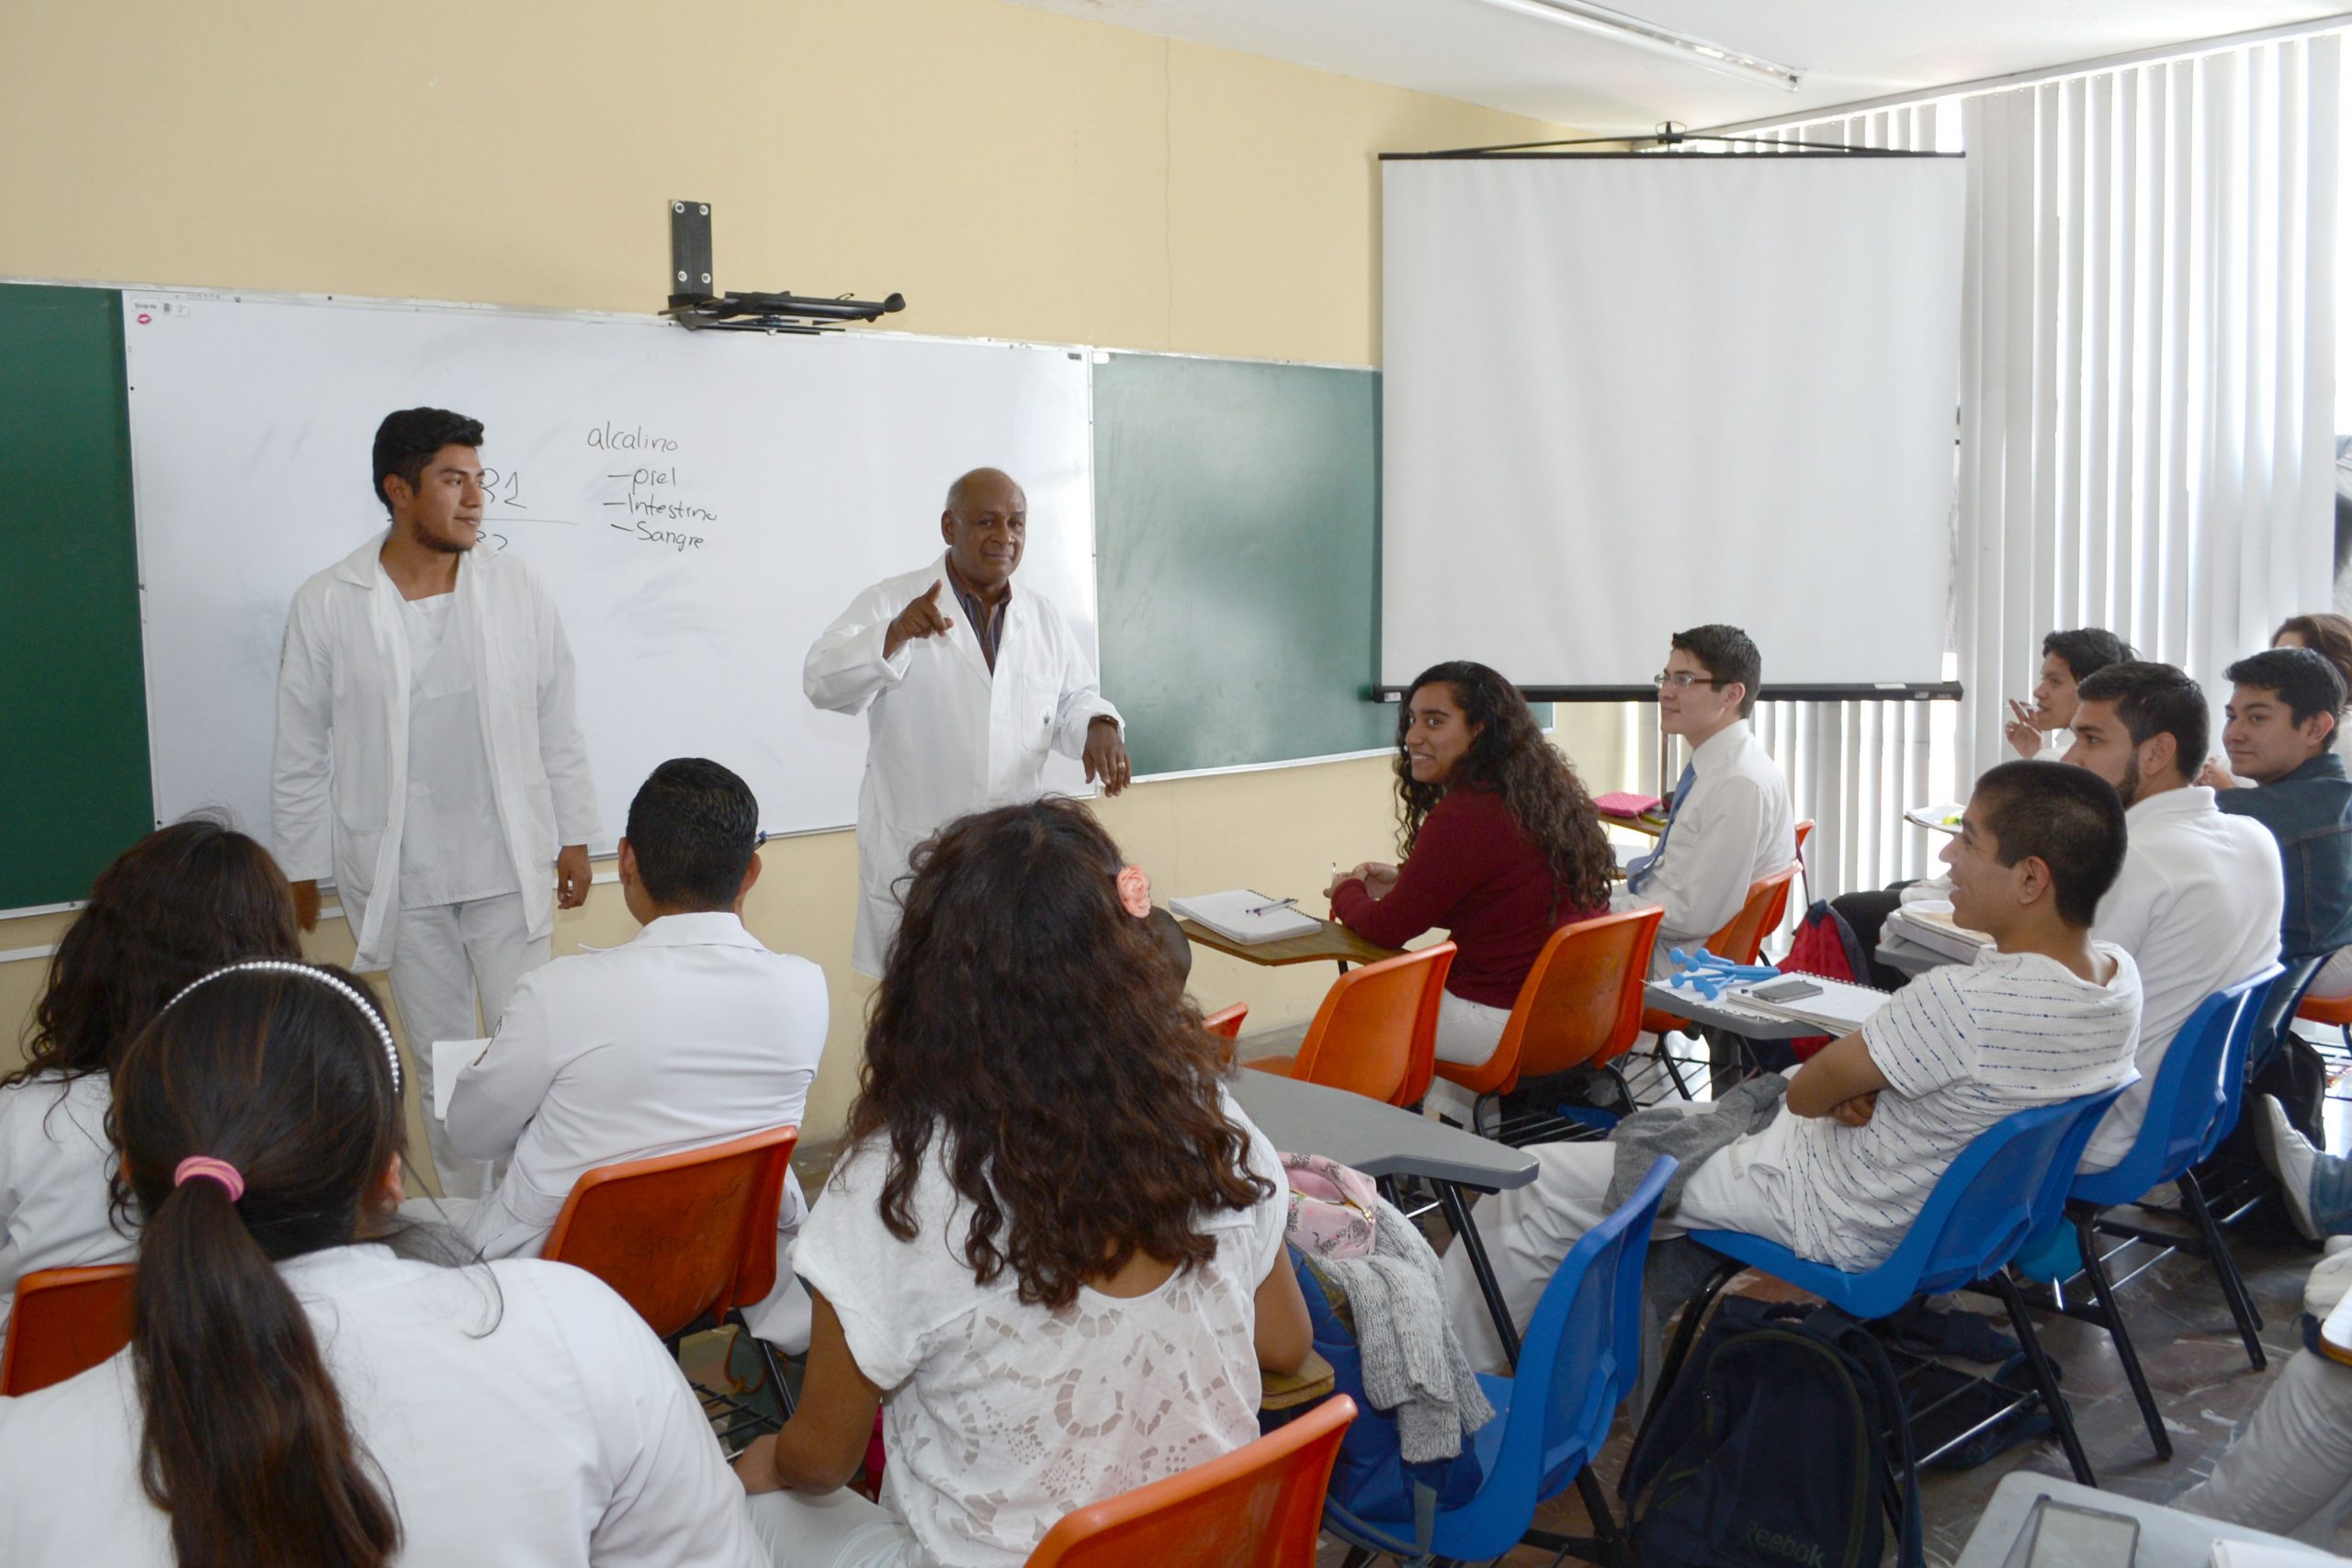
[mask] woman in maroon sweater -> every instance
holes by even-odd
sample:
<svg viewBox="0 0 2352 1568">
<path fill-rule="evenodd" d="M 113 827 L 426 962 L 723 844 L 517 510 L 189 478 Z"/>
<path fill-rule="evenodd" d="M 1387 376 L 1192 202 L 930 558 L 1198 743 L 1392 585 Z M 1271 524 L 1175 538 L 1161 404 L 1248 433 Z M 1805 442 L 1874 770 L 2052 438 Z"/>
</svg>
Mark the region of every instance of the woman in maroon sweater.
<svg viewBox="0 0 2352 1568">
<path fill-rule="evenodd" d="M 1445 928 L 1457 947 L 1437 1026 L 1436 1055 L 1442 1060 L 1475 1066 L 1492 1055 L 1521 985 L 1554 930 L 1607 911 L 1614 858 L 1590 799 L 1566 759 L 1544 739 L 1520 692 L 1494 670 L 1473 662 L 1447 662 L 1421 673 L 1408 694 L 1400 722 L 1396 768 L 1402 867 L 1367 863 L 1336 878 L 1329 891 L 1335 919 L 1373 942 L 1396 947 L 1433 928 Z"/>
</svg>

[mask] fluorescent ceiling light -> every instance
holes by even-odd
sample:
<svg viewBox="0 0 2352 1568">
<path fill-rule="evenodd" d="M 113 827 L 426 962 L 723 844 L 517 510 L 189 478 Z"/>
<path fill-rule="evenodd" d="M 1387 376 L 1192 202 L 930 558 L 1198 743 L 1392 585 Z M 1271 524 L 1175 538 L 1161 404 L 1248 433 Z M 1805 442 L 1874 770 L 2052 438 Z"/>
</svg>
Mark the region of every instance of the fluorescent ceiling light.
<svg viewBox="0 0 2352 1568">
<path fill-rule="evenodd" d="M 1482 0 L 1488 6 L 1572 28 L 1615 41 L 1638 45 L 1684 61 L 1751 80 L 1762 80 L 1791 93 L 1800 86 L 1799 73 L 1792 68 L 1685 34 L 1588 0 Z"/>
</svg>

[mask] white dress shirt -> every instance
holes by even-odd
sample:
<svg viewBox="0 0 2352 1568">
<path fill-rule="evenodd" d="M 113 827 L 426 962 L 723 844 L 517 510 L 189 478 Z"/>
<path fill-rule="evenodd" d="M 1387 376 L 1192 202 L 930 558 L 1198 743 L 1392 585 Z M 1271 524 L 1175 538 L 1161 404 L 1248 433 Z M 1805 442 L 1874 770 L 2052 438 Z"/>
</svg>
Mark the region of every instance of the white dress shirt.
<svg viewBox="0 0 2352 1568">
<path fill-rule="evenodd" d="M 105 1073 L 90 1073 L 66 1080 L 51 1073 L 0 1089 L 0 1330 L 6 1325 L 17 1280 L 36 1270 L 129 1261 L 135 1253 L 135 1240 L 117 1231 L 110 1221 L 108 1179 L 116 1161 L 103 1122 L 110 1104 L 110 1081 Z"/>
<path fill-rule="evenodd" d="M 2284 890 L 2277 841 L 2255 820 L 2220 812 L 2210 787 L 2192 785 L 2143 796 L 2127 810 L 2127 856 L 2116 881 L 2098 906 L 2092 935 L 2132 954 L 2141 974 L 2143 999 L 2136 1058 L 2140 1077 L 2104 1116 L 2084 1155 L 2083 1169 L 2107 1170 L 2124 1159 L 2142 1124 L 2161 1062 L 2176 1033 L 2199 1005 L 2222 987 L 2250 976 L 2278 960 Z"/>
<path fill-rule="evenodd" d="M 494 1564 L 508 1568 L 763 1568 L 768 1559 L 752 1535 L 743 1495 L 679 1368 L 629 1307 L 604 1283 L 578 1269 L 527 1259 L 457 1270 L 401 1258 L 382 1246 L 351 1246 L 307 1255 L 280 1264 L 280 1274 L 306 1308 L 351 1425 L 401 1515 L 403 1565 Z M 62 1383 L 0 1404 L 0 1560 L 14 1568 L 173 1568 L 168 1518 L 144 1495 L 140 1480 L 141 1411 L 129 1350 Z"/>
<path fill-rule="evenodd" d="M 453 1145 L 467 1159 L 512 1158 L 494 1191 L 469 1209 L 462 1223 L 468 1237 L 492 1258 L 537 1253 L 577 1179 L 596 1167 L 716 1144 L 768 1128 L 799 1124 L 828 1030 L 827 989 L 822 969 L 806 959 L 768 951 L 730 911 L 674 914 L 655 919 L 623 947 L 558 958 L 519 982 L 491 1046 L 460 1072 L 452 1092 L 447 1124 Z M 775 1302 L 790 1283 L 789 1249 L 806 1208 L 797 1180 L 788 1176 L 779 1222 L 779 1272 Z"/>
<path fill-rule="evenodd" d="M 1664 911 L 1649 970 L 1654 976 L 1669 969 L 1668 949 L 1704 942 L 1737 914 L 1753 882 L 1784 869 L 1796 859 L 1793 815 L 1786 778 L 1744 719 L 1735 721 L 1692 750 L 1693 784 L 1678 807 L 1639 894 L 1620 890 L 1611 900 L 1616 909 L 1661 906 Z"/>
<path fill-rule="evenodd" d="M 1092 719 L 1120 716 L 1100 694 L 1094 662 L 1058 610 L 1042 596 L 1015 585 L 1002 613 L 1001 640 L 993 671 L 959 605 L 947 633 L 907 641 L 888 660 L 882 656 L 889 625 L 907 604 L 948 576 L 945 556 L 920 570 L 886 581 L 861 593 L 813 644 L 804 663 L 804 693 L 820 709 L 868 716 L 870 750 L 861 787 L 857 833 L 862 893 L 852 961 L 858 972 L 877 976 L 899 921 L 896 882 L 905 874 L 911 850 L 943 824 L 969 812 L 1038 796 L 1048 754 L 1081 757 Z"/>
<path fill-rule="evenodd" d="M 499 821 L 487 748 L 483 740 L 473 666 L 460 641 L 447 637 L 457 596 L 455 592 L 401 602 L 401 621 L 410 656 L 409 739 L 405 819 L 401 842 L 400 893 L 402 910 L 457 904 L 518 893 L 520 883 Z"/>
</svg>

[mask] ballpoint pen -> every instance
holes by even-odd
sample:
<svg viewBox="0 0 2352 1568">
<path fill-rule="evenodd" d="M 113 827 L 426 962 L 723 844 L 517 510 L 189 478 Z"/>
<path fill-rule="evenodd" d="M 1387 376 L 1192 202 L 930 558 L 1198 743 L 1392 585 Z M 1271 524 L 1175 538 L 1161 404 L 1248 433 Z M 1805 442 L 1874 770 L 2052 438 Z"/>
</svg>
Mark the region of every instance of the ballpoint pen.
<svg viewBox="0 0 2352 1568">
<path fill-rule="evenodd" d="M 1278 909 L 1295 908 L 1298 901 L 1296 897 L 1291 897 L 1250 908 L 1244 910 L 1245 917 L 1254 917 Z"/>
</svg>

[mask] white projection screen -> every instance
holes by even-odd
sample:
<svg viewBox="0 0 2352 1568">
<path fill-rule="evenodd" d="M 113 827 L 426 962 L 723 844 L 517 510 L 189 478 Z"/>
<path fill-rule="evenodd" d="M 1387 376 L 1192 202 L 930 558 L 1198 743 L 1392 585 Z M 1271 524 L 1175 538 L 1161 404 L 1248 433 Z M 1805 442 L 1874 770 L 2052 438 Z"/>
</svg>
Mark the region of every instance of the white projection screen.
<svg viewBox="0 0 2352 1568">
<path fill-rule="evenodd" d="M 1648 684 L 1674 629 L 1718 620 L 1746 626 L 1762 649 L 1767 687 L 1890 687 L 1939 682 L 1948 624 L 1965 166 L 1955 157 L 1781 154 L 1395 157 L 1384 161 L 1384 463 L 1381 683 L 1396 687 L 1442 659 L 1476 659 L 1525 686 L 1590 694 Z"/>
</svg>

